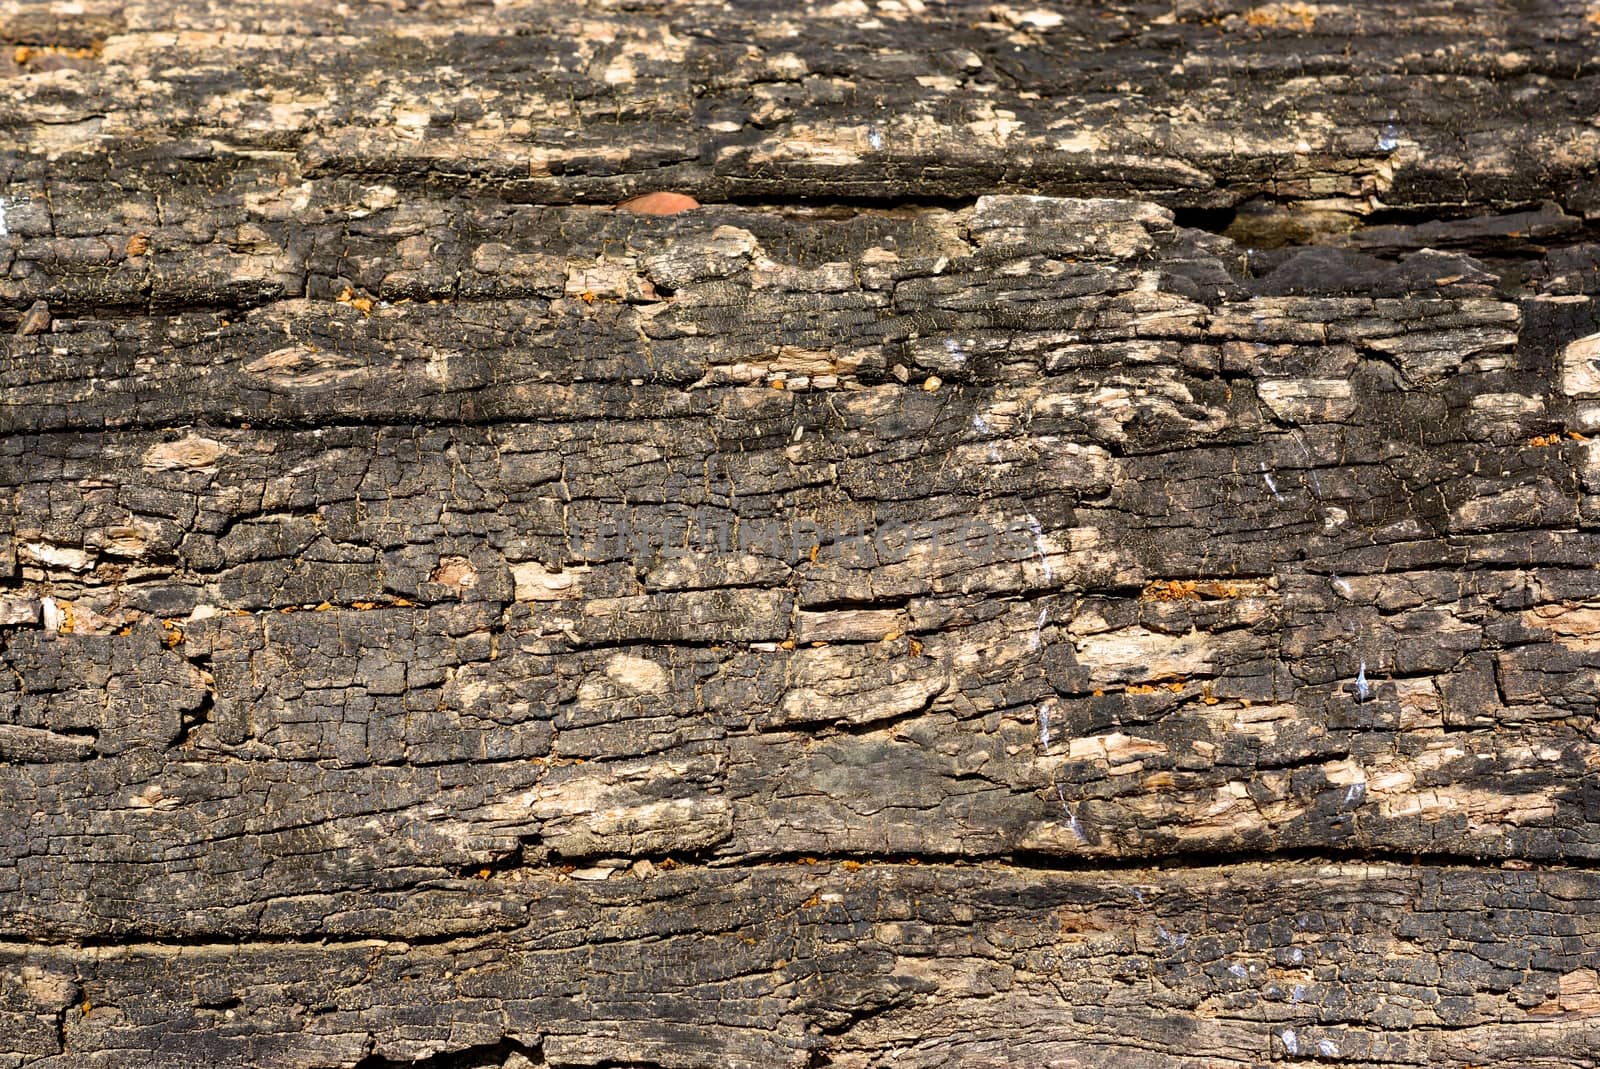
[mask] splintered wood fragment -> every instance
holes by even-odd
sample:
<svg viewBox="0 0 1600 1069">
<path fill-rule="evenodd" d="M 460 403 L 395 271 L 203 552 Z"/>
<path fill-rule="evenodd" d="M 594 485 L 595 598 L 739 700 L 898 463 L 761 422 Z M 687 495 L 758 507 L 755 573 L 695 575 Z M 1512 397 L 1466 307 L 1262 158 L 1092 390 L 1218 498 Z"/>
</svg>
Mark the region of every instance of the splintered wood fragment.
<svg viewBox="0 0 1600 1069">
<path fill-rule="evenodd" d="M 46 333 L 52 324 L 49 303 L 44 300 L 37 300 L 30 305 L 20 318 L 15 331 L 16 336 L 21 337 Z"/>
</svg>

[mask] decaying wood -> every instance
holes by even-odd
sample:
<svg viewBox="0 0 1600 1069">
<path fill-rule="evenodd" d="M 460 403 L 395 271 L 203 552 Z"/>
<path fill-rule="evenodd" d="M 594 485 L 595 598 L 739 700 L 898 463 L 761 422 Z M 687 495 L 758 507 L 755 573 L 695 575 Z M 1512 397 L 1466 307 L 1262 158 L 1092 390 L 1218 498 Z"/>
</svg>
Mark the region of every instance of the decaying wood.
<svg viewBox="0 0 1600 1069">
<path fill-rule="evenodd" d="M 1271 1061 L 1406 1065 L 1580 1065 L 1597 1044 L 1596 917 L 1573 907 L 1600 894 L 1592 874 L 1353 864 L 1244 864 L 1226 870 L 1068 873 L 1011 866 L 848 864 L 700 868 L 555 883 L 546 878 L 439 881 L 427 889 L 372 894 L 364 907 L 344 913 L 331 897 L 302 900 L 325 923 L 315 931 L 287 915 L 288 935 L 174 943 L 133 939 L 82 948 L 0 946 L 15 988 L 6 1019 L 23 1056 L 51 1055 L 63 1042 L 105 1053 L 92 1064 L 170 1063 L 196 1057 L 223 1064 L 438 1064 L 442 1051 L 462 1055 L 448 1064 L 874 1065 L 891 1049 L 904 1065 L 1250 1065 Z"/>
<path fill-rule="evenodd" d="M 1594 1065 L 1600 1044 L 1600 571 L 1600 155 L 1600 13 L 1582 4 L 1420 4 L 1403 13 L 1338 5 L 1194 3 L 1068 7 L 452 5 L 407 9 L 283 3 L 0 5 L 0 1029 L 0 1066 L 885 1066 Z"/>
</svg>

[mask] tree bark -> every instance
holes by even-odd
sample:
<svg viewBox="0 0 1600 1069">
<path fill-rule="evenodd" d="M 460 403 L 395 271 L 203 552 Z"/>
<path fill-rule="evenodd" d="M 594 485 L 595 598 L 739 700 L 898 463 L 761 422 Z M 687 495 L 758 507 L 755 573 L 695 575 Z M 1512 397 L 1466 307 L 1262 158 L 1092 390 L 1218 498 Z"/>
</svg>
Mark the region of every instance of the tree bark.
<svg viewBox="0 0 1600 1069">
<path fill-rule="evenodd" d="M 1072 1066 L 1207 1069 L 1268 1063 L 1544 1067 L 1600 1064 L 1600 267 L 1600 11 L 1582 3 L 1420 3 L 1403 12 L 1327 4 L 878 5 L 118 3 L 0 4 L 0 1047 L 0 1066 Z"/>
</svg>

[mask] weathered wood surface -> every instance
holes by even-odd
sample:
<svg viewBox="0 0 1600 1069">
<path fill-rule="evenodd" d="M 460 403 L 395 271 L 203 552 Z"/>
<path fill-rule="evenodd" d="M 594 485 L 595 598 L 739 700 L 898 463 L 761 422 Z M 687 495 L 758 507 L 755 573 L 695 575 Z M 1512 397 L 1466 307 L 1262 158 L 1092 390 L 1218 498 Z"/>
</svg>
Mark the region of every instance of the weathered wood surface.
<svg viewBox="0 0 1600 1069">
<path fill-rule="evenodd" d="M 1221 3 L 1075 7 L 459 5 L 423 6 L 0 4 L 0 813 L 0 1065 L 869 1066 L 1595 1065 L 1600 1039 L 1600 730 L 1600 280 L 1594 219 L 1600 215 L 1600 11 L 1582 4 L 1353 6 Z M 659 218 L 609 207 L 650 189 L 692 193 L 704 207 Z"/>
</svg>

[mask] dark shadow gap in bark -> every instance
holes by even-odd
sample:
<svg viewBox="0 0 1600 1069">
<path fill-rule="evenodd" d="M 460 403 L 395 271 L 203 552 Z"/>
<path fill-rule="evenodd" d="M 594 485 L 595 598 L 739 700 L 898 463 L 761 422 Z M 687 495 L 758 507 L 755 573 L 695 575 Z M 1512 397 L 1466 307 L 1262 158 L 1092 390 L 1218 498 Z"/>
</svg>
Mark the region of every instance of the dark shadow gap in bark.
<svg viewBox="0 0 1600 1069">
<path fill-rule="evenodd" d="M 392 1058 L 373 1053 L 356 1063 L 355 1069 L 487 1069 L 512 1065 L 546 1065 L 540 1045 L 529 1046 L 510 1039 L 503 1039 L 495 1043 L 475 1045 L 455 1051 L 444 1051 L 434 1055 L 418 1059 Z M 520 1060 L 515 1060 L 513 1056 L 520 1056 Z"/>
</svg>

